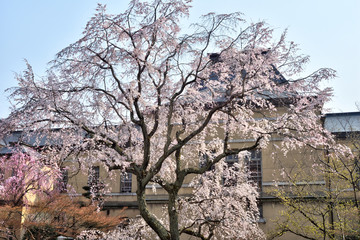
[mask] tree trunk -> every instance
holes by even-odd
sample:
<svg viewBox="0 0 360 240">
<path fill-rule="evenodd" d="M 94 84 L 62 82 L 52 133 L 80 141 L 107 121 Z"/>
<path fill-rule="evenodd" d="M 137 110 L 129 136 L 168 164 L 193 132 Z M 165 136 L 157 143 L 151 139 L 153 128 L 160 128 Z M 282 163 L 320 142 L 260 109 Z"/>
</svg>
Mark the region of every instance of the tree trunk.
<svg viewBox="0 0 360 240">
<path fill-rule="evenodd" d="M 139 210 L 141 215 L 146 222 L 157 234 L 160 238 L 162 240 L 169 240 L 170 236 L 168 232 L 165 227 L 161 224 L 153 214 L 148 211 L 145 195 L 145 187 L 142 187 L 141 179 L 138 178 L 137 188 L 137 198 L 139 206 Z"/>
<path fill-rule="evenodd" d="M 176 204 L 177 192 L 176 194 L 175 191 L 169 193 L 168 210 L 169 215 L 170 229 L 171 240 L 179 240 L 179 235 L 180 237 L 179 231 L 178 214 L 176 206 Z"/>
</svg>

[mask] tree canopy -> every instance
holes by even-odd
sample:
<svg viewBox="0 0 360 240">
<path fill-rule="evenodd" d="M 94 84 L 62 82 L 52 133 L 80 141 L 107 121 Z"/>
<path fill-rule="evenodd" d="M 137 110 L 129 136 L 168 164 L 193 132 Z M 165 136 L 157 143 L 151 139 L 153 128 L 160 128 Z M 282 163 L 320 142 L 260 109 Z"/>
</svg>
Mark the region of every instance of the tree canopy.
<svg viewBox="0 0 360 240">
<path fill-rule="evenodd" d="M 319 87 L 321 82 L 335 76 L 335 70 L 324 68 L 304 77 L 299 77 L 309 57 L 298 53 L 298 47 L 293 41 L 286 41 L 286 30 L 278 38 L 274 37 L 274 30 L 264 22 L 247 22 L 241 13 L 223 14 L 210 13 L 201 17 L 200 21 L 182 31 L 181 20 L 189 15 L 190 1 L 173 1 L 157 0 L 150 2 L 132 0 L 125 12 L 115 15 L 107 14 L 105 5 L 99 5 L 95 14 L 88 22 L 81 38 L 58 53 L 45 76 L 37 78 L 28 62 L 26 71 L 16 76 L 20 86 L 13 89 L 11 96 L 15 107 L 9 118 L 1 122 L 4 129 L 34 130 L 45 133 L 48 139 L 56 139 L 58 148 L 52 148 L 57 153 L 50 155 L 57 161 L 81 152 L 80 160 L 86 167 L 97 161 L 104 163 L 109 171 L 119 169 L 133 174 L 137 180 L 136 194 L 141 216 L 146 224 L 162 239 L 179 239 L 180 235 L 187 234 L 204 239 L 233 238 L 247 239 L 264 238 L 257 225 L 256 188 L 247 181 L 245 173 L 226 166 L 224 158 L 230 155 L 246 156 L 251 149 L 266 148 L 274 135 L 281 137 L 280 150 L 285 153 L 292 149 L 307 146 L 315 149 L 333 143 L 329 133 L 323 129 L 320 123 L 321 107 L 331 94 L 331 89 Z M 169 199 L 165 217 L 155 216 L 148 208 L 145 198 L 145 189 L 148 184 L 157 184 L 168 193 Z M 178 194 L 187 176 L 192 176 L 193 196 L 187 197 Z M 236 148 L 231 147 L 232 139 L 240 137 L 251 140 L 251 144 Z M 220 181 L 225 176 L 236 176 L 236 184 L 225 188 Z M 199 156 L 206 156 L 206 162 L 199 164 Z"/>
</svg>

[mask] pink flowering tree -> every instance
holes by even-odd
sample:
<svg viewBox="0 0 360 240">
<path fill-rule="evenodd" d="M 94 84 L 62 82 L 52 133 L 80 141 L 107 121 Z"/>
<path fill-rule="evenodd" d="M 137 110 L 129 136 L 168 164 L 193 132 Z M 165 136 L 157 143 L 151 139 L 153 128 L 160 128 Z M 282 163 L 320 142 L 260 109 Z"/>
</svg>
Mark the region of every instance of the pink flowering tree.
<svg viewBox="0 0 360 240">
<path fill-rule="evenodd" d="M 56 168 L 45 165 L 44 162 L 33 156 L 23 153 L 15 153 L 10 156 L 5 156 L 0 158 L 1 173 L 0 178 L 0 199 L 5 202 L 6 205 L 17 206 L 27 205 L 31 201 L 34 196 L 41 197 L 45 195 L 50 195 L 57 191 L 57 181 L 60 177 L 60 173 Z"/>
<path fill-rule="evenodd" d="M 9 118 L 2 121 L 2 126 L 15 126 L 25 131 L 34 129 L 61 143 L 61 148 L 54 149 L 53 160 L 66 157 L 70 154 L 77 155 L 83 166 L 91 166 L 96 161 L 102 162 L 109 171 L 119 169 L 133 174 L 137 181 L 136 192 L 142 223 L 161 239 L 178 239 L 185 234 L 204 239 L 223 239 L 222 234 L 228 238 L 252 239 L 264 237 L 256 223 L 259 216 L 256 206 L 257 189 L 246 181 L 246 175 L 241 167 L 227 169 L 224 160 L 227 156 L 236 155 L 243 159 L 251 150 L 267 147 L 273 135 L 281 139 L 279 151 L 285 153 L 290 150 L 307 146 L 313 149 L 333 144 L 330 134 L 321 127 L 320 120 L 321 108 L 331 94 L 331 90 L 319 87 L 322 81 L 336 76 L 333 70 L 324 68 L 304 77 L 299 77 L 309 58 L 298 53 L 297 45 L 286 40 L 286 31 L 275 39 L 273 30 L 265 22 L 247 23 L 241 13 L 225 14 L 208 13 L 199 22 L 182 31 L 180 21 L 189 15 L 190 1 L 172 0 L 156 0 L 151 3 L 132 0 L 125 12 L 115 15 L 107 14 L 105 6 L 99 5 L 95 14 L 88 22 L 81 38 L 58 53 L 53 61 L 47 75 L 41 78 L 35 76 L 29 63 L 23 74 L 18 74 L 19 87 L 13 89 L 11 96 L 15 107 Z M 156 216 L 150 210 L 145 199 L 146 185 L 159 185 L 168 195 L 168 203 L 165 216 Z M 195 194 L 189 198 L 178 194 L 185 180 L 191 178 Z M 250 143 L 234 147 L 232 139 L 248 139 Z M 220 184 L 232 176 L 239 176 L 230 184 Z M 206 156 L 206 161 L 199 162 L 199 156 Z"/>
<path fill-rule="evenodd" d="M 58 193 L 57 182 L 59 178 L 60 174 L 56 166 L 45 165 L 43 161 L 31 153 L 14 152 L 11 156 L 2 156 L 0 159 L 0 198 L 1 202 L 0 211 L 0 236 L 7 239 L 10 238 L 16 239 L 19 235 L 20 229 L 25 229 L 25 222 L 27 223 L 32 217 L 29 211 L 32 206 L 43 200 L 48 199 Z"/>
</svg>

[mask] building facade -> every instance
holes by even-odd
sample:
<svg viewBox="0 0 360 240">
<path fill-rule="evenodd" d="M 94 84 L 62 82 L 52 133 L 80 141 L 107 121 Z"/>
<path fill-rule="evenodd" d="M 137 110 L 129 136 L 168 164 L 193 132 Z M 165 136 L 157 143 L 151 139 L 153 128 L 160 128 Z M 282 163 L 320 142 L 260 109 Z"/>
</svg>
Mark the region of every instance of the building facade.
<svg viewBox="0 0 360 240">
<path fill-rule="evenodd" d="M 266 148 L 252 150 L 247 157 L 241 159 L 236 155 L 226 156 L 225 161 L 230 167 L 235 163 L 242 162 L 243 170 L 248 172 L 248 179 L 259 191 L 258 205 L 260 212 L 259 224 L 270 239 L 305 239 L 310 236 L 315 239 L 322 234 L 316 233 L 322 230 L 329 232 L 329 236 L 342 237 L 349 239 L 359 233 L 353 226 L 345 229 L 345 222 L 343 227 L 333 227 L 342 221 L 348 221 L 348 225 L 352 225 L 351 220 L 344 218 L 343 213 L 339 206 L 350 208 L 348 204 L 354 203 L 353 210 L 358 210 L 357 206 L 359 194 L 359 168 L 356 157 L 352 158 L 347 162 L 337 162 L 338 164 L 343 163 L 343 167 L 353 168 L 348 178 L 353 178 L 353 182 L 346 182 L 346 179 L 341 179 L 341 173 L 330 176 L 330 172 L 322 171 L 315 171 L 316 159 L 321 163 L 326 162 L 327 156 L 325 150 L 313 149 L 307 147 L 290 151 L 285 155 L 279 150 L 281 138 L 274 135 Z M 96 194 L 101 195 L 102 209 L 106 215 L 115 216 L 122 214 L 129 218 L 136 218 L 139 214 L 136 192 L 136 178 L 130 173 L 121 173 L 120 170 L 107 171 L 106 167 L 100 164 L 92 166 L 88 171 L 81 171 L 79 163 L 75 157 L 71 156 L 62 163 L 63 184 L 64 192 L 77 197 L 82 201 L 84 200 L 85 186 L 89 186 Z M 323 121 L 324 127 L 335 135 L 336 140 L 352 148 L 354 155 L 357 156 L 360 128 L 360 112 L 346 113 L 325 114 Z M 147 186 L 146 200 L 151 211 L 156 215 L 160 216 L 167 203 L 168 195 L 157 184 Z M 10 137 L 1 140 L 1 155 L 11 154 L 11 147 L 17 143 L 21 136 L 21 132 L 14 132 Z M 253 143 L 254 139 L 249 139 L 239 136 L 230 141 L 231 148 L 236 149 Z M 192 179 L 188 178 L 179 193 L 184 196 L 192 194 L 192 188 L 189 184 Z M 329 198 L 329 192 L 336 192 L 341 192 L 332 202 L 324 199 Z M 198 161 L 200 165 L 205 157 L 200 155 Z M 314 222 L 321 226 L 314 229 Z M 331 202 L 334 206 L 331 210 L 328 206 Z M 333 181 L 345 183 L 335 185 Z M 323 219 L 322 226 L 320 222 L 320 215 Z M 33 143 L 30 137 L 28 145 Z M 336 190 L 330 189 L 336 185 Z M 317 210 L 312 209 L 315 205 Z M 327 167 L 331 167 L 331 163 Z"/>
</svg>

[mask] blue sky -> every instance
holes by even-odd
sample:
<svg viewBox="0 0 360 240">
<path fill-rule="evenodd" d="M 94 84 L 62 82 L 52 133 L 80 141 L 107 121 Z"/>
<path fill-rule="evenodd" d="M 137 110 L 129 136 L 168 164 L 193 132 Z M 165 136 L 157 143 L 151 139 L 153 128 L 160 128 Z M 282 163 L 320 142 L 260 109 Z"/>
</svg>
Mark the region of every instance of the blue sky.
<svg viewBox="0 0 360 240">
<path fill-rule="evenodd" d="M 339 77 L 325 84 L 334 88 L 334 96 L 332 101 L 325 106 L 333 112 L 339 112 L 356 111 L 355 102 L 360 102 L 360 46 L 359 42 L 360 36 L 360 1 L 356 0 L 304 0 L 300 1 L 278 0 L 195 0 L 192 4 L 191 15 L 189 21 L 197 21 L 199 16 L 208 12 L 227 13 L 237 11 L 243 12 L 249 21 L 265 20 L 279 32 L 288 27 L 288 40 L 298 43 L 304 54 L 310 55 L 312 61 L 307 65 L 304 75 L 322 67 L 329 67 L 337 70 Z M 105 1 L 83 0 L 32 0 L 1 1 L 0 18 L 0 118 L 6 117 L 9 112 L 5 89 L 16 86 L 17 82 L 14 78 L 14 73 L 22 71 L 25 67 L 24 59 L 27 59 L 38 76 L 43 75 L 48 62 L 53 59 L 56 53 L 81 37 L 82 32 L 88 19 L 94 14 L 97 2 L 107 4 L 110 13 L 119 13 L 125 10 L 129 0 L 109 0 Z"/>
</svg>

